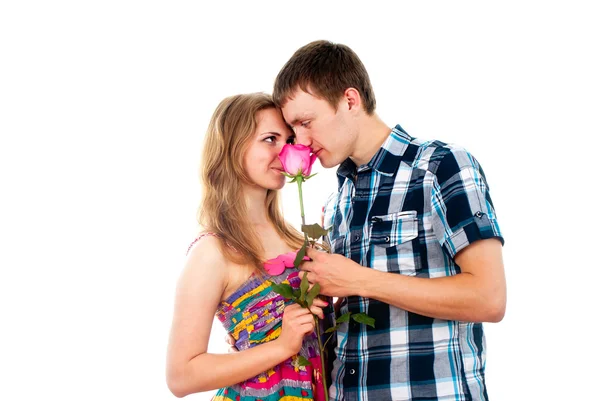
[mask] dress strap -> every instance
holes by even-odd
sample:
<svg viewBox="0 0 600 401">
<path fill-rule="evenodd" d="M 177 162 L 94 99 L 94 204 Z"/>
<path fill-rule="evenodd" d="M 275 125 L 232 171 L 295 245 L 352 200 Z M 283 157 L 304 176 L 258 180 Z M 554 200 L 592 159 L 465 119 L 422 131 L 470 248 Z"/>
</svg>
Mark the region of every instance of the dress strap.
<svg viewBox="0 0 600 401">
<path fill-rule="evenodd" d="M 198 241 L 204 237 L 209 236 L 219 237 L 218 234 L 210 232 L 206 232 L 202 233 L 193 240 L 189 246 L 186 252 L 186 256 L 187 256 L 192 248 Z"/>
<path fill-rule="evenodd" d="M 190 251 L 197 242 L 204 237 L 209 236 L 218 237 L 216 238 L 221 238 L 221 235 L 211 232 L 205 232 L 198 235 L 192 242 L 189 246 L 186 252 L 186 256 L 188 255 Z M 237 252 L 237 250 L 226 241 L 225 240 L 226 245 L 232 249 Z"/>
</svg>

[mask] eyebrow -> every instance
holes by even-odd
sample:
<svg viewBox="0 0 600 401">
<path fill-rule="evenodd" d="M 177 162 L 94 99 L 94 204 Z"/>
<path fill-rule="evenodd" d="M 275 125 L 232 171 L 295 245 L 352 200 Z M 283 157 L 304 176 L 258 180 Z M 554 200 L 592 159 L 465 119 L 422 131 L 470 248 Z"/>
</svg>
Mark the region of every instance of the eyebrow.
<svg viewBox="0 0 600 401">
<path fill-rule="evenodd" d="M 267 135 L 271 135 L 279 137 L 284 137 L 284 135 L 278 132 L 272 131 L 267 131 L 259 134 L 259 138 L 260 137 Z M 292 132 L 291 134 L 287 136 L 287 139 L 294 137 L 295 139 L 295 134 Z"/>
<path fill-rule="evenodd" d="M 301 121 L 312 118 L 309 114 L 305 113 L 299 116 L 295 117 L 290 124 L 287 124 L 291 127 L 292 127 L 297 124 Z"/>
<path fill-rule="evenodd" d="M 267 135 L 273 135 L 278 137 L 281 138 L 285 137 L 284 135 L 278 132 L 271 131 L 267 131 L 260 134 L 259 133 L 259 137 L 261 137 Z M 286 143 L 290 138 L 294 138 L 295 140 L 295 134 L 292 129 L 292 133 L 286 137 Z"/>
</svg>

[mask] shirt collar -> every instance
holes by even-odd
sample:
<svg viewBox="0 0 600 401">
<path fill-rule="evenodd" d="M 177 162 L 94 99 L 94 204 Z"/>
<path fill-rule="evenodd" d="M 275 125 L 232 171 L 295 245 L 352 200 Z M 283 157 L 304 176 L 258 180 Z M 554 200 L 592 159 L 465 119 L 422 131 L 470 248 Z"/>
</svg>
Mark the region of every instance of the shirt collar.
<svg viewBox="0 0 600 401">
<path fill-rule="evenodd" d="M 337 171 L 339 187 L 341 186 L 347 177 L 350 180 L 357 171 L 364 171 L 369 169 L 373 169 L 379 173 L 388 176 L 395 174 L 405 153 L 409 144 L 415 139 L 407 134 L 399 124 L 392 129 L 390 134 L 379 149 L 368 163 L 357 167 L 353 161 L 349 158 L 344 161 L 339 167 Z"/>
</svg>

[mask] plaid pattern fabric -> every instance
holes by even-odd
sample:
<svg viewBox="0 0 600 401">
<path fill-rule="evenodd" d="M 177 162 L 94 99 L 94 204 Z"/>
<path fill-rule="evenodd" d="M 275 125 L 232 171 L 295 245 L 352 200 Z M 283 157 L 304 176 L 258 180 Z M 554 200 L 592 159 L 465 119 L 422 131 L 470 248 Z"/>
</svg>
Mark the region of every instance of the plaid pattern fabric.
<svg viewBox="0 0 600 401">
<path fill-rule="evenodd" d="M 463 149 L 437 141 L 423 141 L 412 138 L 398 124 L 369 163 L 358 167 L 348 158 L 338 169 L 339 190 L 329 198 L 325 210 L 325 227 L 333 226 L 328 238 L 333 252 L 343 255 L 364 266 L 385 272 L 428 278 L 451 276 L 461 272 L 453 259 L 460 250 L 477 240 L 494 237 L 503 242 L 483 171 L 473 156 Z M 435 400 L 488 400 L 484 378 L 485 356 L 485 340 L 482 324 L 435 319 L 402 310 L 376 300 L 353 296 L 343 300 L 341 312 L 365 312 L 376 320 L 375 329 L 354 322 L 344 323 L 337 332 L 336 360 L 332 374 L 331 398 L 338 401 Z"/>
</svg>

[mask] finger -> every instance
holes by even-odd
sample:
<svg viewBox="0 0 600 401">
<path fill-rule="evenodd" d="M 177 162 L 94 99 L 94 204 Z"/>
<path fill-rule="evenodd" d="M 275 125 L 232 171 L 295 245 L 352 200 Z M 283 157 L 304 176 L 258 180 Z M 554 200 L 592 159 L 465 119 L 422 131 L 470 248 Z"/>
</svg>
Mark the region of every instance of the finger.
<svg viewBox="0 0 600 401">
<path fill-rule="evenodd" d="M 297 326 L 296 330 L 299 332 L 306 334 L 313 332 L 315 329 L 315 324 L 314 319 L 311 319 L 310 321 Z"/>
<path fill-rule="evenodd" d="M 304 309 L 299 305 L 295 303 L 294 304 L 288 305 L 284 310 L 284 317 L 288 319 L 293 319 L 305 313 L 301 310 Z"/>
<path fill-rule="evenodd" d="M 324 314 L 321 308 L 317 306 L 314 306 L 314 303 L 310 308 L 311 313 L 317 316 L 321 319 L 325 318 L 324 317 Z"/>
<path fill-rule="evenodd" d="M 229 347 L 228 348 L 228 353 L 236 353 L 240 351 L 235 346 L 231 346 Z"/>
<path fill-rule="evenodd" d="M 307 308 L 302 308 L 305 312 L 305 314 L 297 317 L 294 321 L 294 323 L 299 324 L 304 324 L 312 322 L 314 322 L 314 317 L 312 313 L 312 311 Z"/>
<path fill-rule="evenodd" d="M 314 323 L 313 325 L 309 326 L 307 324 L 306 329 L 307 330 L 303 330 L 304 335 L 308 335 L 314 333 L 315 329 Z"/>
<path fill-rule="evenodd" d="M 307 247 L 306 250 L 306 256 L 308 256 L 311 260 L 315 260 L 315 256 L 316 258 L 319 254 L 321 252 L 311 247 Z"/>
<path fill-rule="evenodd" d="M 312 271 L 313 263 L 312 261 L 304 261 L 304 262 L 300 264 L 299 269 L 302 271 Z"/>
<path fill-rule="evenodd" d="M 293 321 L 299 321 L 296 319 L 303 319 L 305 316 L 312 317 L 312 316 L 309 310 L 297 304 L 294 304 L 294 307 L 287 310 L 284 310 L 284 317 L 288 317 L 287 318 L 290 322 Z"/>
<path fill-rule="evenodd" d="M 302 307 L 296 303 L 291 303 L 284 308 L 284 313 L 288 313 L 290 314 Z"/>
<path fill-rule="evenodd" d="M 312 290 L 315 284 L 319 283 L 319 280 L 317 275 L 313 272 L 309 272 L 307 275 L 307 279 L 309 283 L 308 291 Z"/>
<path fill-rule="evenodd" d="M 234 346 L 235 345 L 235 341 L 233 337 L 229 334 L 226 334 L 225 339 L 226 343 L 232 346 Z"/>
<path fill-rule="evenodd" d="M 313 305 L 318 307 L 323 308 L 329 305 L 330 304 L 326 301 L 318 297 L 316 297 L 313 301 Z"/>
</svg>

